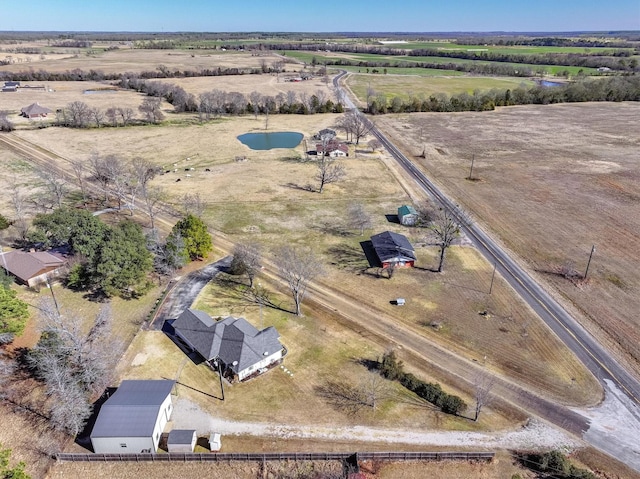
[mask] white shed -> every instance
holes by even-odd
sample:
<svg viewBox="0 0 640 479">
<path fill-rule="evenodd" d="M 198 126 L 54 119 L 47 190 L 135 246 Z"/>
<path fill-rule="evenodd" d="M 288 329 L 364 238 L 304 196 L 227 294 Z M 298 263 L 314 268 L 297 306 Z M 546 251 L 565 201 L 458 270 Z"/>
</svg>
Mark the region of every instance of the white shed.
<svg viewBox="0 0 640 479">
<path fill-rule="evenodd" d="M 180 453 L 191 453 L 193 452 L 197 441 L 196 430 L 183 430 L 177 429 L 175 430 L 171 430 L 168 436 L 167 444 L 168 452 L 171 453 L 175 452 Z"/>
<path fill-rule="evenodd" d="M 160 437 L 170 417 L 172 410 L 171 392 L 176 381 L 168 380 L 125 380 L 111 397 L 102 405 L 90 436 L 93 448 L 95 453 L 156 453 Z"/>
</svg>

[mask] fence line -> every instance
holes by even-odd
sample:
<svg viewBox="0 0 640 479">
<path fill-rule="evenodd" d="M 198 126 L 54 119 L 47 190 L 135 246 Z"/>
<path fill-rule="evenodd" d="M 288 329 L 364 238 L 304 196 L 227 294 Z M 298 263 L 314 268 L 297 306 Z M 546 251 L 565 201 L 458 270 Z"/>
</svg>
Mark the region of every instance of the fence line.
<svg viewBox="0 0 640 479">
<path fill-rule="evenodd" d="M 60 453 L 55 456 L 58 461 L 85 462 L 209 462 L 232 461 L 262 462 L 267 461 L 343 461 L 354 457 L 358 460 L 422 461 L 458 460 L 469 461 L 483 461 L 490 462 L 495 456 L 495 452 L 360 452 L 356 453 L 203 453 L 129 454 L 107 453 L 94 454 L 90 453 Z"/>
</svg>

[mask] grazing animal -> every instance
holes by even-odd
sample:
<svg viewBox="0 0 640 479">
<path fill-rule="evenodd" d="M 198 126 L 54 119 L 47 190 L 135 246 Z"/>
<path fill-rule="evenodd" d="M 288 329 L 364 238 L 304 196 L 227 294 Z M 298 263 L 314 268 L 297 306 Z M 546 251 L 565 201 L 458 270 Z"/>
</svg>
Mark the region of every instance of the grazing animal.
<svg viewBox="0 0 640 479">
<path fill-rule="evenodd" d="M 206 168 L 205 170 L 206 172 L 210 172 L 211 171 L 210 168 Z"/>
<path fill-rule="evenodd" d="M 181 180 L 179 177 L 176 181 L 176 182 L 180 182 Z"/>
</svg>

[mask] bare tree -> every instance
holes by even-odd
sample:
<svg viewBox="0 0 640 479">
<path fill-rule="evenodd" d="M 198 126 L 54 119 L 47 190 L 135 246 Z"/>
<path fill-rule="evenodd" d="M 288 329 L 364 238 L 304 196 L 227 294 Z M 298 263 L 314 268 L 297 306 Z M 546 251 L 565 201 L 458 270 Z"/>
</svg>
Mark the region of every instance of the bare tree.
<svg viewBox="0 0 640 479">
<path fill-rule="evenodd" d="M 251 105 L 253 109 L 254 117 L 256 120 L 260 111 L 260 107 L 262 103 L 263 95 L 256 91 L 254 91 L 249 94 L 249 98 Z"/>
<path fill-rule="evenodd" d="M 5 110 L 1 110 L 0 113 L 0 131 L 10 132 L 14 130 L 15 126 L 13 122 L 9 119 L 9 111 Z"/>
<path fill-rule="evenodd" d="M 192 214 L 196 217 L 201 218 L 204 211 L 206 205 L 201 196 L 199 192 L 191 194 L 188 193 L 184 195 L 182 199 L 184 208 L 186 214 Z"/>
<path fill-rule="evenodd" d="M 477 421 L 480 415 L 482 408 L 489 405 L 493 399 L 492 395 L 492 391 L 495 385 L 495 378 L 486 371 L 479 372 L 474 379 L 475 397 L 476 404 L 474 421 Z"/>
<path fill-rule="evenodd" d="M 322 193 L 325 186 L 329 184 L 341 181 L 346 175 L 346 173 L 343 165 L 335 161 L 335 159 L 325 154 L 323 149 L 323 154 L 317 159 L 317 171 L 315 177 L 319 184 L 317 191 L 318 193 Z"/>
<path fill-rule="evenodd" d="M 80 188 L 83 198 L 83 203 L 86 208 L 87 202 L 87 191 L 85 174 L 86 168 L 85 162 L 78 160 L 72 160 L 71 162 L 72 168 L 76 177 L 77 182 Z"/>
<path fill-rule="evenodd" d="M 428 227 L 430 231 L 430 238 L 431 242 L 440 248 L 439 263 L 437 272 L 441 272 L 443 268 L 446 251 L 452 244 L 455 239 L 459 237 L 462 224 L 469 224 L 469 218 L 457 207 L 455 212 L 449 209 L 441 208 L 436 212 L 434 217 Z"/>
<path fill-rule="evenodd" d="M 321 261 L 312 250 L 308 248 L 286 245 L 279 248 L 275 254 L 280 274 L 287 283 L 292 294 L 295 305 L 295 315 L 302 316 L 301 305 L 305 297 L 309 283 L 319 276 L 324 274 L 324 268 Z"/>
<path fill-rule="evenodd" d="M 148 184 L 159 172 L 159 168 L 150 161 L 140 157 L 135 157 L 131 162 L 131 167 L 134 178 L 144 198 Z"/>
<path fill-rule="evenodd" d="M 55 204 L 58 208 L 62 206 L 62 202 L 69 191 L 68 184 L 62 176 L 51 170 L 42 169 L 38 171 L 38 176 L 43 180 L 43 184 L 46 196 L 51 199 L 51 203 Z"/>
<path fill-rule="evenodd" d="M 262 249 L 260 245 L 256 243 L 246 243 L 242 244 L 237 244 L 234 249 L 233 255 L 233 259 L 230 266 L 231 273 L 235 275 L 244 275 L 246 274 L 249 280 L 249 287 L 253 288 L 255 278 L 261 268 L 262 255 L 261 252 Z"/>
<path fill-rule="evenodd" d="M 38 309 L 41 313 L 41 339 L 29 354 L 28 360 L 39 376 L 44 380 L 48 395 L 53 397 L 51 415 L 52 420 L 55 426 L 77 436 L 82 429 L 91 412 L 90 398 L 101 393 L 109 382 L 122 346 L 111 334 L 112 315 L 108 304 L 98 313 L 91 328 L 85 334 L 81 318 L 61 314 L 57 305 L 48 299 L 42 301 Z"/>
<path fill-rule="evenodd" d="M 11 194 L 10 199 L 15 215 L 15 220 L 13 221 L 13 225 L 17 230 L 19 236 L 22 241 L 25 241 L 27 236 L 29 226 L 27 216 L 26 197 L 15 179 L 11 184 Z"/>
<path fill-rule="evenodd" d="M 138 108 L 140 112 L 144 114 L 147 121 L 155 123 L 165 118 L 161 108 L 161 98 L 155 97 L 146 97 Z"/>
<path fill-rule="evenodd" d="M 163 202 L 167 200 L 168 196 L 165 190 L 159 186 L 153 186 L 144 189 L 143 199 L 144 199 L 147 215 L 149 216 L 151 229 L 155 229 L 155 219 L 160 208 Z"/>
<path fill-rule="evenodd" d="M 147 236 L 147 249 L 153 253 L 154 257 L 154 269 L 157 274 L 163 276 L 172 276 L 176 271 L 184 266 L 186 262 L 185 245 L 182 237 L 179 233 L 175 233 L 168 236 L 164 242 L 161 239 L 157 229 L 153 229 Z"/>
<path fill-rule="evenodd" d="M 339 123 L 343 130 L 351 134 L 351 138 L 356 140 L 356 145 L 360 143 L 360 139 L 368 135 L 373 127 L 373 123 L 366 119 L 363 114 L 358 111 L 349 110 L 342 118 Z"/>
<path fill-rule="evenodd" d="M 118 108 L 117 110 L 118 114 L 122 120 L 123 124 L 123 126 L 126 126 L 132 122 L 134 116 L 134 112 L 132 108 Z"/>
<path fill-rule="evenodd" d="M 118 125 L 118 119 L 119 115 L 118 108 L 113 107 L 109 107 L 105 112 L 106 117 L 112 125 L 112 126 L 117 127 Z"/>
<path fill-rule="evenodd" d="M 362 237 L 364 230 L 372 227 L 372 220 L 371 215 L 367 212 L 362 204 L 363 203 L 353 202 L 348 205 L 347 211 L 347 215 L 348 219 L 350 225 L 359 229 L 360 230 L 360 234 Z"/>
<path fill-rule="evenodd" d="M 91 110 L 89 106 L 85 103 L 81 101 L 76 101 L 69 103 L 65 109 L 67 115 L 67 119 L 70 126 L 77 128 L 82 128 L 86 127 L 91 117 Z"/>
<path fill-rule="evenodd" d="M 375 138 L 370 140 L 369 139 L 368 145 L 371 149 L 372 152 L 375 152 L 376 150 L 381 148 L 382 146 L 381 142 L 377 139 Z"/>
<path fill-rule="evenodd" d="M 105 115 L 103 111 L 96 107 L 92 108 L 91 108 L 89 113 L 91 118 L 92 118 L 98 128 L 100 128 L 104 121 Z"/>
</svg>

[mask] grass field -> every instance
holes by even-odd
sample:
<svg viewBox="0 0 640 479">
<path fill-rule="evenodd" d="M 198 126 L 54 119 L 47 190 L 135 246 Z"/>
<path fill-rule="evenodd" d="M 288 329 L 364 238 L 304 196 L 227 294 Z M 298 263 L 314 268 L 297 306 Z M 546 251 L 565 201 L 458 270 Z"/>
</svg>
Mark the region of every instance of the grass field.
<svg viewBox="0 0 640 479">
<path fill-rule="evenodd" d="M 514 89 L 520 87 L 528 88 L 534 85 L 533 81 L 522 78 L 469 76 L 456 76 L 452 77 L 444 76 L 422 78 L 414 76 L 403 75 L 355 74 L 349 74 L 346 84 L 362 103 L 366 102 L 367 92 L 371 87 L 375 92 L 384 94 L 388 99 L 397 96 L 403 99 L 407 99 L 411 97 L 422 97 L 427 98 L 432 95 L 443 93 L 448 95 L 465 92 L 472 94 L 475 90 L 484 91 L 494 89 Z M 443 74 L 447 72 L 442 70 Z"/>
<path fill-rule="evenodd" d="M 640 260 L 640 221 L 637 204 L 640 193 L 638 189 L 637 136 L 633 127 L 640 112 L 638 104 L 593 103 L 534 107 L 502 108 L 490 113 L 426 114 L 380 117 L 377 122 L 411 157 L 427 146 L 426 160 L 416 159 L 436 181 L 527 262 L 536 273 L 560 291 L 567 306 L 582 311 L 584 324 L 618 352 L 621 360 L 628 361 L 638 374 L 640 355 L 637 312 L 640 293 L 640 274 L 635 266 Z M 554 273 L 561 265 L 568 264 L 583 275 L 590 251 L 594 243 L 597 248 L 586 283 L 575 284 Z M 472 154 L 475 158 L 474 174 L 480 181 L 466 181 Z M 418 141 L 421 128 L 428 133 L 423 145 Z"/>
<path fill-rule="evenodd" d="M 406 63 L 461 64 L 490 64 L 495 63 L 499 65 L 508 65 L 516 68 L 521 67 L 525 67 L 529 68 L 535 72 L 540 72 L 548 74 L 555 75 L 566 70 L 571 75 L 577 75 L 581 70 L 584 75 L 593 75 L 598 73 L 596 68 L 581 67 L 558 65 L 543 65 L 520 63 L 493 62 L 482 60 L 463 59 L 433 56 L 404 56 L 382 55 L 363 53 L 319 52 L 286 51 L 286 57 L 295 58 L 308 64 L 312 64 L 314 58 L 319 65 L 326 61 L 329 62 L 338 62 L 341 60 L 348 60 L 356 62 L 389 62 L 390 66 Z M 376 67 L 379 69 L 385 68 L 383 67 Z"/>
</svg>

